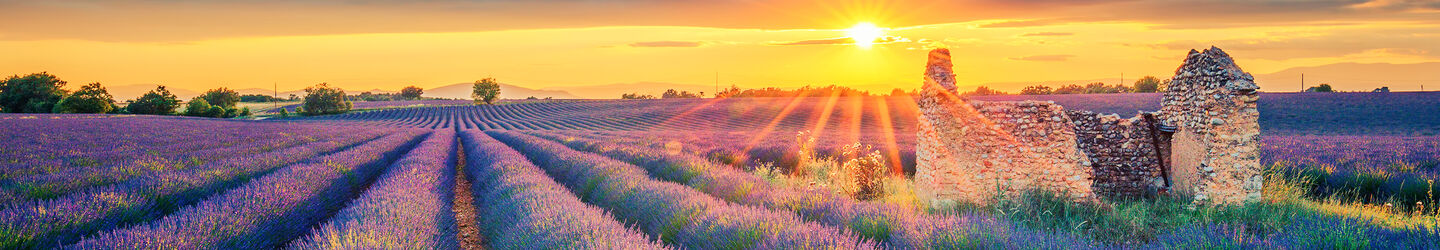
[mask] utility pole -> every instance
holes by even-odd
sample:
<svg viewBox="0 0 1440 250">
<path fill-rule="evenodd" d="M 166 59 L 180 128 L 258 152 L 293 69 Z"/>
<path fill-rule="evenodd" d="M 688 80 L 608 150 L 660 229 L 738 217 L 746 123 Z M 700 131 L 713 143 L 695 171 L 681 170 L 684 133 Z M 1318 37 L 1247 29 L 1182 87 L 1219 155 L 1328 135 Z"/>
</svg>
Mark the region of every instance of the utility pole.
<svg viewBox="0 0 1440 250">
<path fill-rule="evenodd" d="M 1301 77 L 1301 83 L 1300 88 L 1298 92 L 1304 92 L 1305 88 L 1305 82 L 1304 75 L 1302 72 Z"/>
<path fill-rule="evenodd" d="M 274 82 L 272 82 L 272 86 L 274 93 L 271 98 L 272 102 L 272 111 L 275 111 L 275 109 L 278 109 L 278 103 L 276 102 L 278 98 L 278 83 Z"/>
<path fill-rule="evenodd" d="M 1120 75 L 1120 80 L 1118 81 L 1120 81 L 1118 85 L 1124 86 L 1122 85 L 1124 85 L 1124 76 L 1123 71 Z"/>
<path fill-rule="evenodd" d="M 713 91 L 715 97 L 718 97 L 719 92 L 720 93 L 718 89 L 718 71 L 715 71 L 715 72 L 714 91 L 714 93 Z"/>
</svg>

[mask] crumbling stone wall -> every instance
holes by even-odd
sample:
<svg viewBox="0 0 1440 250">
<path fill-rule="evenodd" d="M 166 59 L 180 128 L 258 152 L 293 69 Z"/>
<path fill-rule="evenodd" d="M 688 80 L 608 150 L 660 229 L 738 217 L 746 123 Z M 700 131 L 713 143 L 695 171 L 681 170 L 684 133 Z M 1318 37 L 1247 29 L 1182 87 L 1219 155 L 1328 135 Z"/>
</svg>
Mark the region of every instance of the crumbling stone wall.
<svg viewBox="0 0 1440 250">
<path fill-rule="evenodd" d="M 1069 111 L 1051 102 L 979 102 L 958 96 L 949 51 L 945 49 L 931 50 L 919 101 L 921 114 L 917 139 L 915 184 L 918 197 L 942 206 L 952 201 L 983 203 L 1002 192 L 1016 193 L 1032 188 L 1067 193 L 1077 200 L 1092 200 L 1098 197 L 1116 198 L 1137 196 L 1158 189 L 1193 195 L 1197 202 L 1234 203 L 1259 199 L 1262 180 L 1258 159 L 1258 116 L 1253 78 L 1239 69 L 1227 54 L 1214 47 L 1203 52 L 1192 51 L 1169 84 L 1161 111 L 1124 119 L 1114 115 L 1103 115 L 1085 111 Z"/>
<path fill-rule="evenodd" d="M 1164 187 L 1165 183 L 1162 174 L 1161 156 L 1157 150 L 1159 136 L 1152 123 L 1145 119 L 1144 114 L 1125 119 L 1113 114 L 1103 114 L 1087 111 L 1067 111 L 1073 124 L 1079 148 L 1092 162 L 1094 176 L 1093 191 L 1100 196 L 1110 198 L 1137 197 Z"/>
<path fill-rule="evenodd" d="M 1231 204 L 1258 200 L 1261 196 L 1263 170 L 1258 161 L 1259 135 L 1256 86 L 1251 75 L 1242 71 L 1228 54 L 1213 47 L 1202 52 L 1191 50 L 1184 63 L 1177 70 L 1162 100 L 1162 108 L 1158 115 L 1164 123 L 1178 128 L 1173 137 L 1171 146 L 1174 192 L 1193 195 L 1197 202 Z"/>
<path fill-rule="evenodd" d="M 919 104 L 923 114 L 919 122 L 916 175 L 917 195 L 941 204 L 954 201 L 982 203 L 1001 192 L 1016 193 L 1035 188 L 1067 193 L 1077 199 L 1093 199 L 1089 161 L 1078 150 L 1073 129 L 1061 106 L 1048 102 L 988 102 L 970 101 L 956 95 L 954 89 L 954 75 L 950 72 L 948 50 L 941 49 L 931 52 L 931 62 L 922 92 L 927 97 L 921 99 Z"/>
</svg>

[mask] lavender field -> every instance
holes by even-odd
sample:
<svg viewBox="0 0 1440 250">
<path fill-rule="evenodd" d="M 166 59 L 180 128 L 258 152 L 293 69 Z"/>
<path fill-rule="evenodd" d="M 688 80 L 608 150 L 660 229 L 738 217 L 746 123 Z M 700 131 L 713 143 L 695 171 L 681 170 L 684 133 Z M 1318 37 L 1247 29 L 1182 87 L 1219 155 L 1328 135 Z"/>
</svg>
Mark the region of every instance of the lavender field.
<svg viewBox="0 0 1440 250">
<path fill-rule="evenodd" d="M 1101 206 L 1056 202 L 1039 194 L 1027 203 L 1002 203 L 982 208 L 932 209 L 902 195 L 878 199 L 858 198 L 811 184 L 793 185 L 771 171 L 790 173 L 812 167 L 815 158 L 853 158 L 854 144 L 874 147 L 874 160 L 892 174 L 881 188 L 893 194 L 906 192 L 905 180 L 914 173 L 918 110 L 912 97 L 837 97 L 555 101 L 468 105 L 469 101 L 414 101 L 355 105 L 368 110 L 336 115 L 248 120 L 138 115 L 0 114 L 0 249 L 359 249 L 392 248 L 447 249 L 479 247 L 501 249 L 980 249 L 1199 248 L 1319 249 L 1323 248 L 1440 249 L 1433 181 L 1440 177 L 1440 92 L 1401 93 L 1261 94 L 1261 161 L 1289 186 L 1267 184 L 1267 192 L 1295 195 L 1293 200 L 1263 202 L 1232 208 L 1194 208 L 1163 200 L 1123 201 Z M 1128 115 L 1160 108 L 1157 94 L 1098 94 L 1094 95 L 982 96 L 983 101 L 1050 100 L 1070 108 Z M 803 131 L 815 141 L 798 140 Z"/>
</svg>

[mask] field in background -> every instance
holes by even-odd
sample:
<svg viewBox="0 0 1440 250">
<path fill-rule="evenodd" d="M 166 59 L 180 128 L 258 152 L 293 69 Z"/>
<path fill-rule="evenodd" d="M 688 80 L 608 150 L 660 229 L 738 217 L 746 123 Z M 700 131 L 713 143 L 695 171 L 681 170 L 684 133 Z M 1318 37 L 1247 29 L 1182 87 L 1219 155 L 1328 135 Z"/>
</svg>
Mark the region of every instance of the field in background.
<svg viewBox="0 0 1440 250">
<path fill-rule="evenodd" d="M 373 110 L 337 115 L 258 121 L 123 115 L 0 115 L 5 141 L 0 147 L 6 166 L 0 174 L 0 247 L 246 247 L 317 246 L 354 239 L 381 239 L 395 245 L 453 248 L 458 229 L 451 208 L 453 178 L 462 172 L 472 180 L 479 232 L 495 248 L 582 242 L 592 247 L 626 242 L 626 246 L 679 246 L 693 248 L 791 246 L 799 244 L 834 247 L 1077 247 L 1121 244 L 1157 247 L 1234 245 L 1256 247 L 1314 247 L 1337 242 L 1393 247 L 1440 247 L 1435 232 L 1413 227 L 1435 226 L 1434 207 L 1414 207 L 1413 200 L 1434 204 L 1434 185 L 1420 185 L 1436 178 L 1440 147 L 1440 93 L 1261 94 L 1262 161 L 1278 172 L 1272 180 L 1300 183 L 1267 183 L 1267 195 L 1282 200 L 1234 209 L 1191 209 L 1165 202 L 1123 202 L 1110 207 L 1085 207 L 1036 196 L 1025 203 L 956 211 L 925 211 L 897 203 L 862 200 L 817 189 L 779 185 L 751 173 L 760 166 L 796 169 L 808 150 L 822 157 L 840 157 L 841 146 L 856 143 L 873 146 L 896 172 L 913 172 L 916 106 L 910 97 L 872 97 L 537 101 L 461 107 L 469 101 L 356 102 L 357 108 Z M 1133 115 L 1137 111 L 1158 109 L 1158 94 L 987 96 L 978 100 L 1049 100 L 1072 108 Z M 810 131 L 818 139 L 813 149 L 796 145 L 799 131 Z M 563 206 L 568 213 L 547 210 L 546 206 Z M 384 220 L 405 226 L 373 226 Z"/>
</svg>

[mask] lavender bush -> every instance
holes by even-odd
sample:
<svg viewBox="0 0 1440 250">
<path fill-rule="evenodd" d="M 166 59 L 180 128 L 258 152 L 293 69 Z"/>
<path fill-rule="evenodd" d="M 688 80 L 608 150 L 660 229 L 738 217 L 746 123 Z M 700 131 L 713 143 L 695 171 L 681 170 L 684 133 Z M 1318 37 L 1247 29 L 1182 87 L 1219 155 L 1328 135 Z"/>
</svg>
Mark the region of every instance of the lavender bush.
<svg viewBox="0 0 1440 250">
<path fill-rule="evenodd" d="M 293 249 L 352 249 L 375 248 L 407 248 L 452 249 L 457 248 L 455 219 L 451 209 L 451 187 L 454 183 L 455 143 L 456 134 L 451 130 L 436 130 L 424 141 L 391 166 L 389 171 L 359 197 L 320 227 L 311 231 L 310 235 L 289 245 Z"/>
<path fill-rule="evenodd" d="M 486 131 L 489 135 L 516 148 L 589 203 L 612 209 L 619 218 L 637 225 L 648 234 L 665 242 L 689 248 L 750 248 L 772 241 L 808 244 L 793 246 L 799 248 L 874 248 L 874 243 L 863 241 L 847 231 L 805 222 L 792 213 L 774 211 L 756 207 L 731 204 L 678 184 L 651 179 L 645 171 L 635 166 L 596 155 L 577 152 L 557 143 L 526 135 L 510 132 Z"/>
<path fill-rule="evenodd" d="M 394 159 L 411 146 L 421 134 L 418 130 L 407 133 L 399 133 L 334 154 L 314 159 L 305 163 L 289 166 L 164 217 L 158 220 L 122 229 L 102 233 L 92 238 L 88 238 L 68 247 L 92 249 L 99 248 L 275 248 L 299 236 L 311 225 L 321 222 L 346 202 L 356 192 Z"/>
<path fill-rule="evenodd" d="M 586 204 L 527 160 L 520 153 L 476 130 L 468 130 L 460 134 L 466 146 L 467 170 L 475 180 L 472 188 L 475 194 L 476 204 L 483 204 L 478 210 L 482 230 L 491 248 L 504 249 L 596 249 L 619 248 L 660 249 L 665 247 L 650 240 L 642 233 L 629 228 L 614 219 L 602 209 Z"/>
<path fill-rule="evenodd" d="M 252 177 L 264 174 L 280 167 L 310 159 L 320 155 L 373 139 L 383 133 L 396 132 L 395 130 L 379 130 L 336 138 L 332 141 L 317 141 L 300 146 L 251 156 L 230 158 L 184 171 L 177 171 L 138 177 L 122 183 L 85 190 L 54 199 L 13 204 L 5 207 L 0 213 L 0 229 L 8 233 L 0 235 L 0 246 L 35 246 L 44 247 L 70 243 L 87 234 L 145 221 L 167 214 L 176 209 L 191 204 L 212 194 L 243 183 Z"/>
</svg>

